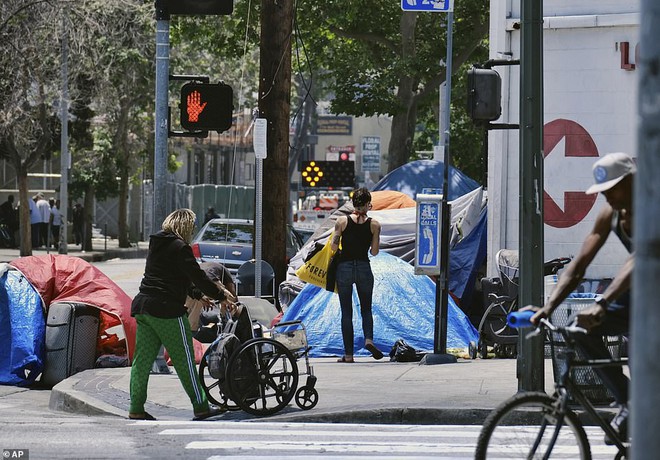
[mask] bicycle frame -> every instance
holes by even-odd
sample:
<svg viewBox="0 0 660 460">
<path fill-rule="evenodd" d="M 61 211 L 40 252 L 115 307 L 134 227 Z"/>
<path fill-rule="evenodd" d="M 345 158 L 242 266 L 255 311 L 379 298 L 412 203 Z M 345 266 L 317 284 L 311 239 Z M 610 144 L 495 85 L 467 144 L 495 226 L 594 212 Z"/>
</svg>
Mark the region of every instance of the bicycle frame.
<svg viewBox="0 0 660 460">
<path fill-rule="evenodd" d="M 609 424 L 599 415 L 594 406 L 569 376 L 572 369 L 585 368 L 601 368 L 627 365 L 629 359 L 602 359 L 576 360 L 575 342 L 569 333 L 564 329 L 551 325 L 551 330 L 562 334 L 569 349 L 565 352 L 566 360 L 566 365 L 563 369 L 555 386 L 556 397 L 560 403 L 560 413 L 564 414 L 568 407 L 568 399 L 571 395 L 577 402 L 598 424 L 614 443 L 618 449 L 620 454 L 624 455 L 627 449 L 624 442 Z M 547 327 L 548 322 L 543 321 Z"/>
</svg>

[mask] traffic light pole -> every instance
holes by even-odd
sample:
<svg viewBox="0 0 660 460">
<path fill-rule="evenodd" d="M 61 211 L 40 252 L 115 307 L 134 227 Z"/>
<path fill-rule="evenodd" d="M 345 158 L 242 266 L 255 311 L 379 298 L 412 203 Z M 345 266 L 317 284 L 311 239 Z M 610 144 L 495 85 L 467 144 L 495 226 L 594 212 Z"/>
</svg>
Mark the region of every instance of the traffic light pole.
<svg viewBox="0 0 660 460">
<path fill-rule="evenodd" d="M 543 2 L 536 0 L 521 0 L 521 60 L 519 174 L 519 200 L 520 216 L 519 239 L 520 278 L 519 305 L 542 305 L 543 297 L 543 265 L 544 243 L 543 214 L 543 99 Z M 518 362 L 519 390 L 530 391 L 544 391 L 543 335 L 526 340 L 522 331 L 519 335 L 519 350 Z"/>
<path fill-rule="evenodd" d="M 153 219 L 151 232 L 158 228 L 166 216 L 166 182 L 169 126 L 168 103 L 169 69 L 169 15 L 167 11 L 165 0 L 156 0 L 156 70 L 155 93 L 155 142 L 153 188 Z"/>
</svg>

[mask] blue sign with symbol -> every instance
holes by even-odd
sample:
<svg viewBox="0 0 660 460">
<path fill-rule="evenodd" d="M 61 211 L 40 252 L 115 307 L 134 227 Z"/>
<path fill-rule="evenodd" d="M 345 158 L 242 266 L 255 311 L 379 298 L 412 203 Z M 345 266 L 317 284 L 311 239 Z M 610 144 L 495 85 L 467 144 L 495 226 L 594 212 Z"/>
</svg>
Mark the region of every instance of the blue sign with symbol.
<svg viewBox="0 0 660 460">
<path fill-rule="evenodd" d="M 429 195 L 417 194 L 417 201 L 416 249 L 415 260 L 415 274 L 434 275 L 440 275 L 440 264 L 441 204 L 441 195 Z"/>
<path fill-rule="evenodd" d="M 403 11 L 428 12 L 446 12 L 453 11 L 453 4 L 454 0 L 401 0 L 401 7 Z"/>
</svg>

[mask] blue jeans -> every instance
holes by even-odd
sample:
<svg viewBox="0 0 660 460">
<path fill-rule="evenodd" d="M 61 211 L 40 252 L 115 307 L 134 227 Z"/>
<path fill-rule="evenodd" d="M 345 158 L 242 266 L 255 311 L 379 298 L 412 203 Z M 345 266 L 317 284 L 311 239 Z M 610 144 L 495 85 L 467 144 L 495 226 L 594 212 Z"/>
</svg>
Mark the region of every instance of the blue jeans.
<svg viewBox="0 0 660 460">
<path fill-rule="evenodd" d="M 354 336 L 352 316 L 353 316 L 352 293 L 354 283 L 356 286 L 359 300 L 363 331 L 365 340 L 373 340 L 372 294 L 373 290 L 374 280 L 369 261 L 364 261 L 359 260 L 342 262 L 337 267 L 336 280 L 341 309 L 341 325 L 345 355 L 353 355 L 354 349 Z"/>
</svg>

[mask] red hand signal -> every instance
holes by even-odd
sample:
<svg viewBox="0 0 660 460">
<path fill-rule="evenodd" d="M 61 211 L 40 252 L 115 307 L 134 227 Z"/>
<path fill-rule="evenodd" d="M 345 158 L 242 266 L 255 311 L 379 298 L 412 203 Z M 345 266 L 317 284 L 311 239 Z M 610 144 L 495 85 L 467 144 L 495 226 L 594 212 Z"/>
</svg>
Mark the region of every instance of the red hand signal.
<svg viewBox="0 0 660 460">
<path fill-rule="evenodd" d="M 187 103 L 186 107 L 188 115 L 189 122 L 198 122 L 199 116 L 206 106 L 208 102 L 201 103 L 201 93 L 195 90 L 187 96 Z"/>
</svg>

